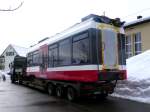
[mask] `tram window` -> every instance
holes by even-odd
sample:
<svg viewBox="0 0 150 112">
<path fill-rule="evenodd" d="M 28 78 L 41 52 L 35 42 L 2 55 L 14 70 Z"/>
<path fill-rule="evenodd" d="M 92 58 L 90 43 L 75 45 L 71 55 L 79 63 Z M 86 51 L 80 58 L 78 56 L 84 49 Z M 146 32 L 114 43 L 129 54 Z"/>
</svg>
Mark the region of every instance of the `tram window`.
<svg viewBox="0 0 150 112">
<path fill-rule="evenodd" d="M 78 38 L 81 37 L 83 37 L 82 35 L 83 35 L 85 36 L 85 34 L 84 34 L 81 35 L 78 35 L 80 36 L 78 37 L 75 37 L 73 39 L 73 61 L 72 59 L 73 62 L 71 63 L 76 64 L 85 64 L 89 63 L 89 40 L 88 35 L 86 35 L 87 37 L 82 38 Z M 77 38 L 79 39 L 77 40 Z"/>
<path fill-rule="evenodd" d="M 28 67 L 32 66 L 32 60 L 33 62 L 32 54 L 30 52 L 27 57 L 27 65 Z"/>
<path fill-rule="evenodd" d="M 60 67 L 62 65 L 70 65 L 71 63 L 71 44 L 70 46 L 71 42 L 70 44 L 70 39 L 66 39 L 68 40 L 61 41 L 59 44 L 59 63 Z"/>
<path fill-rule="evenodd" d="M 35 66 L 39 65 L 39 55 L 38 51 L 34 51 L 36 52 L 33 52 L 33 66 Z"/>
<path fill-rule="evenodd" d="M 48 60 L 49 60 L 48 66 L 50 67 L 54 67 L 58 65 L 58 48 L 55 44 L 54 46 L 50 46 L 49 49 L 49 56 Z"/>
<path fill-rule="evenodd" d="M 73 37 L 73 41 L 77 41 L 88 37 L 88 32 L 81 34 L 77 36 L 76 35 L 74 39 Z"/>
</svg>

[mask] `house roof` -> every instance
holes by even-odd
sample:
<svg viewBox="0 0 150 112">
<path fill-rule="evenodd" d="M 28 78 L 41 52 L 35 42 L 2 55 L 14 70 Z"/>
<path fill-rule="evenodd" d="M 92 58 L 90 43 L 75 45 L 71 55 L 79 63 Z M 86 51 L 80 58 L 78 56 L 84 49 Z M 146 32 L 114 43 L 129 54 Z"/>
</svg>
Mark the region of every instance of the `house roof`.
<svg viewBox="0 0 150 112">
<path fill-rule="evenodd" d="M 150 17 L 146 17 L 146 18 L 137 19 L 137 20 L 130 22 L 124 24 L 124 28 L 127 28 L 131 27 L 145 23 L 146 23 L 150 22 Z"/>
<path fill-rule="evenodd" d="M 26 56 L 28 49 L 26 48 L 15 45 L 11 45 L 17 53 L 20 57 L 21 56 L 26 57 Z"/>
<path fill-rule="evenodd" d="M 2 57 L 5 51 L 6 51 L 8 47 L 12 47 L 15 51 L 17 54 L 18 55 L 23 57 L 27 57 L 26 56 L 28 49 L 26 48 L 15 45 L 10 44 L 9 46 L 8 44 L 8 46 L 1 55 Z"/>
</svg>

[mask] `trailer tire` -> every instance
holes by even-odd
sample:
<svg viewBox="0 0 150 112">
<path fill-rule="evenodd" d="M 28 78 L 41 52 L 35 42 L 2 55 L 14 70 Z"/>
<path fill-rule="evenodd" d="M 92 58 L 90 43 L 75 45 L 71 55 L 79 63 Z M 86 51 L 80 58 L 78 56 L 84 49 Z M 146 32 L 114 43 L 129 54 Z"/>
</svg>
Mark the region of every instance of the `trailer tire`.
<svg viewBox="0 0 150 112">
<path fill-rule="evenodd" d="M 75 89 L 72 87 L 68 87 L 67 90 L 67 99 L 70 101 L 75 101 L 76 97 L 77 99 L 77 94 Z"/>
<path fill-rule="evenodd" d="M 48 84 L 47 89 L 48 93 L 50 96 L 54 95 L 55 88 L 53 84 Z"/>
<path fill-rule="evenodd" d="M 56 88 L 56 93 L 57 97 L 61 98 L 62 96 L 63 98 L 63 86 L 62 88 L 59 84 Z"/>
</svg>

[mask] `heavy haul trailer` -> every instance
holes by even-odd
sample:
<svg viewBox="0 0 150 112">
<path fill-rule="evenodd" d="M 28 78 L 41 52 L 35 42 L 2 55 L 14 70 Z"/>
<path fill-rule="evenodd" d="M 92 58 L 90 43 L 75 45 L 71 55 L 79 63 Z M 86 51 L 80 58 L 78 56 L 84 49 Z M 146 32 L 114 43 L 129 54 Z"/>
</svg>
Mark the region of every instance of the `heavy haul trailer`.
<svg viewBox="0 0 150 112">
<path fill-rule="evenodd" d="M 41 41 L 36 45 L 30 48 L 27 57 L 27 65 L 25 79 L 37 86 L 45 87 L 50 95 L 56 94 L 59 98 L 65 94 L 69 100 L 73 101 L 76 97 L 84 95 L 94 95 L 106 97 L 109 94 L 113 93 L 115 87 L 118 80 L 122 80 L 126 79 L 125 58 L 125 40 L 124 31 L 122 27 L 123 23 L 124 22 L 120 22 L 120 19 L 111 19 L 105 16 L 98 16 L 92 14 L 84 18 L 83 18 L 81 22 L 54 36 L 49 38 L 47 38 Z"/>
</svg>

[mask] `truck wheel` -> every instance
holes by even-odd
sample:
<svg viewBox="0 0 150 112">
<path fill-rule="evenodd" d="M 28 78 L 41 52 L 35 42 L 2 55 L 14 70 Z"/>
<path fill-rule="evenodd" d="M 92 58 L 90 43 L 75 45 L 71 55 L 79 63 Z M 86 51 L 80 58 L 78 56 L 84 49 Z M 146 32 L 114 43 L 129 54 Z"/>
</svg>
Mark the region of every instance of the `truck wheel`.
<svg viewBox="0 0 150 112">
<path fill-rule="evenodd" d="M 67 99 L 70 101 L 74 101 L 76 99 L 77 95 L 75 89 L 72 87 L 68 87 L 67 90 Z"/>
<path fill-rule="evenodd" d="M 15 83 L 15 80 L 11 79 L 11 83 Z"/>
<path fill-rule="evenodd" d="M 48 84 L 47 90 L 49 95 L 51 96 L 54 95 L 54 85 L 50 84 Z"/>
<path fill-rule="evenodd" d="M 59 87 L 56 87 L 56 93 L 57 97 L 62 97 L 63 95 L 63 88 L 61 86 L 57 86 Z"/>
<path fill-rule="evenodd" d="M 22 79 L 19 78 L 18 82 L 21 86 L 23 81 L 22 80 Z"/>
<path fill-rule="evenodd" d="M 19 84 L 22 85 L 22 80 L 19 80 Z"/>
<path fill-rule="evenodd" d="M 15 79 L 11 76 L 11 83 L 15 83 Z"/>
</svg>

